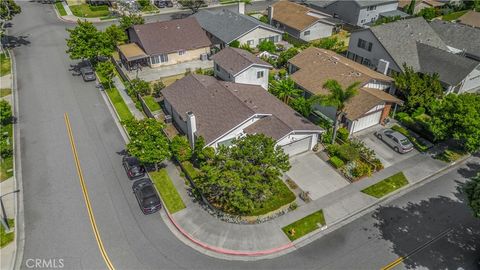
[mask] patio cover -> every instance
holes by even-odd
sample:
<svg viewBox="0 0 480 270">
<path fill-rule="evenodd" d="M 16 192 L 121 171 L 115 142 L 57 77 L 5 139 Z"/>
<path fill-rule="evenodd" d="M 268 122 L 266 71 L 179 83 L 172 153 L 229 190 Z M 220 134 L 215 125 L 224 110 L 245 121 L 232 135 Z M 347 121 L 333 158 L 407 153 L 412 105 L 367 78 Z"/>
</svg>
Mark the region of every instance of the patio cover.
<svg viewBox="0 0 480 270">
<path fill-rule="evenodd" d="M 129 44 L 119 45 L 118 48 L 121 54 L 125 57 L 127 61 L 132 61 L 148 57 L 148 55 L 135 43 L 131 43 Z"/>
</svg>

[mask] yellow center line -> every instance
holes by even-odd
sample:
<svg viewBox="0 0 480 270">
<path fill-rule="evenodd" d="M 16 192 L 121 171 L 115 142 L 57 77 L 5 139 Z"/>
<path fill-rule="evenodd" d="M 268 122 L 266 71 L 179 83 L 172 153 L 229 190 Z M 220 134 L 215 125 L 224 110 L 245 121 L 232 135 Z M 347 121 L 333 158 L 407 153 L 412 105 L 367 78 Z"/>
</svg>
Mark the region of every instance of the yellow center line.
<svg viewBox="0 0 480 270">
<path fill-rule="evenodd" d="M 383 270 L 389 270 L 393 268 L 402 262 L 403 262 L 404 258 L 405 257 L 399 257 L 399 258 L 385 266 L 380 269 Z"/>
<path fill-rule="evenodd" d="M 77 172 L 82 190 L 83 195 L 92 228 L 97 243 L 101 254 L 109 270 L 113 270 L 115 269 L 106 251 L 102 241 L 100 235 L 95 219 L 87 190 L 79 160 L 77 151 L 71 127 L 69 118 L 67 113 L 65 113 L 64 118 L 67 130 L 75 163 Z"/>
</svg>

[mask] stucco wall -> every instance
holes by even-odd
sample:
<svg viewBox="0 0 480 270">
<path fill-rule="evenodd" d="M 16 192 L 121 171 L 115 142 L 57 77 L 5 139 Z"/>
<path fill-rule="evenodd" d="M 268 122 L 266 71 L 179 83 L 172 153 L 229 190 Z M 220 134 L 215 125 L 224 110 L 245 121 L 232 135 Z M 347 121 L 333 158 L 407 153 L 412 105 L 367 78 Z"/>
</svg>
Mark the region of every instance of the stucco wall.
<svg viewBox="0 0 480 270">
<path fill-rule="evenodd" d="M 378 18 L 380 13 L 396 10 L 397 10 L 398 6 L 398 2 L 395 2 L 387 4 L 379 5 L 378 4 L 374 10 L 367 10 L 367 7 L 360 9 L 358 19 L 355 25 L 362 26 L 368 23 L 376 21 Z"/>
<path fill-rule="evenodd" d="M 470 73 L 465 79 L 461 88 L 459 89 L 459 93 L 469 92 L 476 91 L 480 91 L 480 65 Z"/>
<path fill-rule="evenodd" d="M 278 36 L 278 40 L 281 41 L 282 39 L 282 34 L 260 27 L 259 27 L 254 30 L 250 32 L 239 38 L 238 37 L 238 41 L 242 44 L 246 44 L 248 40 L 253 40 L 253 44 L 250 45 L 250 47 L 254 47 L 258 46 L 260 37 L 261 38 L 268 38 L 274 36 Z"/>
<path fill-rule="evenodd" d="M 254 115 L 243 123 L 228 133 L 221 137 L 217 139 L 209 145 L 215 148 L 217 148 L 219 143 L 226 141 L 233 138 L 237 138 L 243 135 L 244 134 L 243 130 L 247 127 L 251 125 L 260 119 L 262 117 L 259 115 Z"/>
<path fill-rule="evenodd" d="M 233 76 L 232 76 L 224 69 L 220 66 L 216 64 L 214 64 L 214 76 L 219 78 L 225 81 L 232 81 L 233 83 L 234 79 Z"/>
<path fill-rule="evenodd" d="M 250 67 L 239 74 L 234 78 L 234 82 L 239 83 L 257 85 L 259 85 L 265 89 L 268 89 L 268 79 L 269 69 L 267 68 L 255 66 Z M 264 75 L 262 78 L 257 78 L 257 72 L 260 72 L 258 71 L 263 71 Z"/>
<path fill-rule="evenodd" d="M 153 64 L 149 65 L 153 68 L 162 66 L 173 65 L 178 63 L 191 61 L 196 60 L 200 60 L 200 56 L 203 54 L 207 54 L 211 51 L 209 47 L 203 47 L 205 48 L 201 48 L 193 50 L 186 51 L 185 54 L 181 55 L 177 52 L 172 53 L 168 54 L 168 61 L 163 63 Z M 150 64 L 151 63 L 151 59 L 149 59 Z"/>
<path fill-rule="evenodd" d="M 300 37 L 302 40 L 309 41 L 318 39 L 331 36 L 333 33 L 334 26 L 326 24 L 319 22 L 317 22 L 311 26 L 300 33 Z M 309 35 L 305 35 L 306 30 L 307 31 L 311 31 Z"/>
</svg>

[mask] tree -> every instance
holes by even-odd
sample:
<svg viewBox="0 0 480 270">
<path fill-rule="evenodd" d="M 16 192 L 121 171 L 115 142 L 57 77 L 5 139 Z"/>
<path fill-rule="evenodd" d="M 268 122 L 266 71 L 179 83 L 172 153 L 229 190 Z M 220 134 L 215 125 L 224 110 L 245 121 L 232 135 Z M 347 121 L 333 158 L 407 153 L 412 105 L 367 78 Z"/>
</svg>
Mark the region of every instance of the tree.
<svg viewBox="0 0 480 270">
<path fill-rule="evenodd" d="M 284 102 L 284 103 L 289 104 L 290 99 L 294 99 L 298 97 L 302 94 L 302 90 L 297 88 L 294 81 L 290 78 L 286 78 L 281 80 L 273 81 L 270 86 L 270 92 Z"/>
<path fill-rule="evenodd" d="M 172 139 L 170 146 L 172 154 L 177 158 L 179 162 L 181 162 L 189 160 L 192 156 L 192 150 L 189 144 L 187 137 L 178 135 Z"/>
<path fill-rule="evenodd" d="M 307 99 L 303 97 L 298 97 L 294 99 L 293 99 L 290 105 L 292 108 L 301 114 L 305 117 L 308 117 L 312 112 L 312 106 L 314 105 L 315 101 L 315 99 L 313 98 L 309 98 Z"/>
<path fill-rule="evenodd" d="M 209 202 L 227 212 L 238 214 L 248 214 L 257 207 L 271 199 L 273 195 L 277 192 L 276 188 L 282 174 L 290 169 L 289 156 L 282 151 L 281 147 L 277 147 L 275 140 L 262 134 L 248 135 L 240 139 L 235 139 L 230 147 L 222 146 L 218 148 L 211 164 L 205 165 L 201 168 L 203 173 L 196 180 L 197 186 Z"/>
<path fill-rule="evenodd" d="M 299 53 L 299 50 L 293 46 L 285 51 L 281 52 L 278 59 L 277 58 L 277 63 L 278 67 L 281 67 L 286 65 L 289 60 Z"/>
<path fill-rule="evenodd" d="M 166 87 L 164 83 L 161 81 L 157 81 L 159 82 L 154 83 L 152 88 L 154 96 L 156 97 L 160 97 L 161 93 L 161 89 L 162 90 Z"/>
<path fill-rule="evenodd" d="M 240 41 L 236 40 L 234 40 L 229 43 L 229 47 L 235 48 L 239 48 L 240 46 Z"/>
<path fill-rule="evenodd" d="M 391 17 L 382 17 L 376 20 L 374 24 L 374 26 L 380 25 L 388 23 L 394 22 L 401 19 L 401 16 L 395 16 Z"/>
<path fill-rule="evenodd" d="M 16 15 L 20 13 L 21 13 L 21 7 L 16 4 L 14 0 L 1 0 L 0 5 L 0 20 L 2 21 L 2 25 L 1 26 L 3 27 L 4 22 L 10 20 Z"/>
<path fill-rule="evenodd" d="M 70 38 L 66 39 L 68 48 L 66 52 L 68 53 L 71 59 L 87 59 L 94 63 L 96 62 L 98 57 L 102 56 L 106 57 L 111 55 L 114 50 L 114 45 L 109 36 L 102 32 L 98 31 L 96 27 L 91 22 L 78 20 L 78 25 L 72 29 L 67 29 Z"/>
<path fill-rule="evenodd" d="M 406 11 L 406 13 L 411 14 L 409 15 L 414 15 L 414 12 L 416 4 L 416 0 L 411 0 L 411 1 Z"/>
<path fill-rule="evenodd" d="M 323 38 L 318 41 L 312 43 L 313 46 L 319 48 L 327 49 L 328 50 L 332 50 L 339 53 L 343 52 L 345 49 L 345 45 L 344 41 L 339 40 L 338 37 L 332 36 L 334 37 L 329 37 Z"/>
<path fill-rule="evenodd" d="M 211 147 L 206 147 L 204 138 L 200 136 L 195 139 L 193 152 L 192 157 L 193 162 L 199 167 L 206 163 L 208 163 L 214 158 L 215 152 L 213 148 Z"/>
<path fill-rule="evenodd" d="M 433 19 L 437 16 L 436 13 L 436 9 L 432 7 L 430 8 L 424 8 L 416 15 L 421 16 L 425 19 L 429 21 Z"/>
<path fill-rule="evenodd" d="M 262 15 L 259 19 L 260 21 L 266 24 L 269 24 L 269 19 L 267 15 Z"/>
<path fill-rule="evenodd" d="M 468 182 L 466 184 L 464 188 L 464 192 L 466 193 L 468 201 L 468 203 L 472 210 L 475 217 L 480 218 L 480 173 L 479 173 Z"/>
<path fill-rule="evenodd" d="M 253 53 L 254 49 L 253 51 L 253 48 L 249 47 L 251 46 L 246 43 L 241 45 L 240 46 L 239 48 L 243 50 L 245 50 L 251 53 Z"/>
<path fill-rule="evenodd" d="M 130 137 L 130 141 L 127 145 L 127 150 L 129 154 L 138 158 L 141 163 L 146 164 L 154 164 L 157 171 L 158 169 L 158 164 L 171 157 L 171 154 L 168 140 L 162 130 L 165 125 L 151 118 L 147 118 L 139 121 L 134 119 L 130 119 L 123 122 L 127 130 Z"/>
<path fill-rule="evenodd" d="M 139 95 L 143 96 L 148 94 L 152 91 L 151 90 L 149 83 L 141 79 L 136 78 L 136 79 L 131 80 L 127 85 L 126 90 L 129 96 L 135 96 Z"/>
<path fill-rule="evenodd" d="M 480 148 L 480 94 L 467 93 L 458 95 L 450 94 L 442 99 L 436 100 L 431 103 L 430 108 L 431 121 L 429 125 L 430 129 L 437 139 L 442 140 L 451 138 L 458 141 L 468 152 L 477 152 Z"/>
<path fill-rule="evenodd" d="M 0 124 L 2 125 L 6 125 L 10 123 L 11 123 L 12 117 L 12 109 L 10 104 L 5 100 L 0 100 Z"/>
<path fill-rule="evenodd" d="M 96 71 L 99 75 L 100 77 L 104 79 L 103 83 L 107 83 L 110 89 L 111 88 L 112 80 L 115 75 L 115 68 L 112 62 L 108 61 L 104 61 L 106 62 L 99 62 L 96 67 Z"/>
<path fill-rule="evenodd" d="M 134 25 L 140 25 L 145 23 L 145 22 L 144 18 L 140 15 L 132 14 L 128 15 L 125 15 L 120 18 L 120 28 L 124 30 L 124 31 Z"/>
<path fill-rule="evenodd" d="M 179 4 L 184 8 L 190 9 L 193 12 L 191 13 L 196 13 L 202 6 L 206 5 L 206 2 L 203 0 L 179 0 L 178 3 Z"/>
<path fill-rule="evenodd" d="M 257 49 L 258 47 L 259 51 L 266 51 L 272 53 L 274 53 L 276 51 L 276 47 L 273 41 L 267 40 L 263 40 L 258 44 Z"/>
<path fill-rule="evenodd" d="M 435 100 L 442 97 L 444 92 L 441 83 L 440 83 L 438 74 L 429 75 L 427 74 L 420 74 L 414 71 L 412 67 L 409 67 L 404 64 L 404 72 L 399 74 L 394 75 L 394 84 L 404 97 L 405 102 L 404 109 L 409 112 L 413 112 L 416 108 L 421 107 L 425 108 Z"/>
<path fill-rule="evenodd" d="M 123 29 L 119 27 L 115 24 L 112 24 L 112 25 L 108 27 L 105 29 L 105 33 L 114 43 L 114 45 L 122 44 L 125 43 L 128 39 L 127 35 L 124 29 Z"/>
<path fill-rule="evenodd" d="M 341 85 L 335 80 L 328 80 L 324 83 L 323 87 L 329 90 L 330 94 L 326 95 L 322 95 L 316 98 L 321 105 L 327 106 L 331 106 L 336 108 L 336 113 L 334 121 L 332 143 L 334 143 L 336 138 L 338 124 L 342 115 L 343 115 L 346 103 L 357 94 L 360 83 L 356 82 L 343 89 Z"/>
</svg>

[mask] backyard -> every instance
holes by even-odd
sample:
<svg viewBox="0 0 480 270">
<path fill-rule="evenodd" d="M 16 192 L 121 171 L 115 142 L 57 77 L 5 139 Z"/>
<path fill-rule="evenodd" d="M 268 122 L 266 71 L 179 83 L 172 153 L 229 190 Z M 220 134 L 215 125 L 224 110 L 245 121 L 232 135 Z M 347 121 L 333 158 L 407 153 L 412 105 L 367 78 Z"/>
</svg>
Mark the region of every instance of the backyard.
<svg viewBox="0 0 480 270">
<path fill-rule="evenodd" d="M 107 5 L 92 6 L 87 4 L 79 4 L 81 5 L 76 5 L 70 6 L 70 8 L 73 14 L 78 17 L 90 18 L 94 18 L 107 16 L 110 15 L 110 12 Z"/>
</svg>

